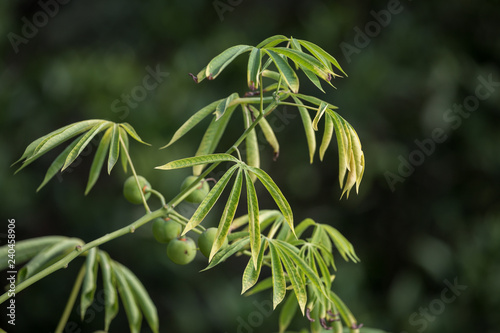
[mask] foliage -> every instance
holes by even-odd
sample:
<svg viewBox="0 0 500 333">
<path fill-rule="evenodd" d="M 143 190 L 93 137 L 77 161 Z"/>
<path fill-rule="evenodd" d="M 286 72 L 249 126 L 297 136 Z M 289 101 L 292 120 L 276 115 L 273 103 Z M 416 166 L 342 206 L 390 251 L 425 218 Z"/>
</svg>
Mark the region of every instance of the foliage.
<svg viewBox="0 0 500 333">
<path fill-rule="evenodd" d="M 329 327 L 327 322 L 333 322 L 334 333 L 342 331 L 344 322 L 350 332 L 359 332 L 360 326 L 349 309 L 331 288 L 336 268 L 332 252 L 335 247 L 345 260 L 359 261 L 350 242 L 334 227 L 307 219 L 295 225 L 291 206 L 278 186 L 267 172 L 260 168 L 260 156 L 256 132 L 260 129 L 277 157 L 279 153 L 279 144 L 276 135 L 265 119 L 280 105 L 296 106 L 303 122 L 311 164 L 316 153 L 316 132 L 321 119 L 326 119 L 319 154 L 322 160 L 335 132 L 338 148 L 340 189 L 347 197 L 354 186 L 358 189 L 364 173 L 364 156 L 359 138 L 353 127 L 335 111 L 338 107 L 319 98 L 299 93 L 299 69 L 319 89 L 324 92 L 321 82 L 332 85 L 332 78 L 345 74 L 335 59 L 320 47 L 310 42 L 278 35 L 268 38 L 255 47 L 244 45 L 233 46 L 213 58 L 193 79 L 199 83 L 206 79 L 213 80 L 234 60 L 244 53 L 249 53 L 247 72 L 247 84 L 250 91 L 241 96 L 235 93 L 212 103 L 193 114 L 173 135 L 166 148 L 178 141 L 206 117 L 213 117 L 194 156 L 171 161 L 155 168 L 162 170 L 192 168 L 197 179 L 168 202 L 153 188 L 141 188 L 129 150 L 129 136 L 141 143 L 145 144 L 130 124 L 97 119 L 78 122 L 56 130 L 32 142 L 26 149 L 20 160 L 22 169 L 52 149 L 77 136 L 56 158 L 49 168 L 39 190 L 61 170 L 68 168 L 99 133 L 103 132 L 91 167 L 85 195 L 94 187 L 108 154 L 107 172 L 111 172 L 119 158 L 125 173 L 130 165 L 147 214 L 131 224 L 86 244 L 78 239 L 54 236 L 18 242 L 18 254 L 27 262 L 18 276 L 18 292 L 66 265 L 78 256 L 86 256 L 86 260 L 75 283 L 73 294 L 81 289 L 81 313 L 82 319 L 94 298 L 98 271 L 100 267 L 106 296 L 105 331 L 118 312 L 118 293 L 128 318 L 131 332 L 140 332 L 143 316 L 154 333 L 159 331 L 159 322 L 156 309 L 141 282 L 128 268 L 110 258 L 98 246 L 135 230 L 143 225 L 160 217 L 172 219 L 184 226 L 181 237 L 190 232 L 201 233 L 205 228 L 201 225 L 233 178 L 232 186 L 220 220 L 210 254 L 207 269 L 211 269 L 234 255 L 247 255 L 249 259 L 242 277 L 242 293 L 252 294 L 272 287 L 274 308 L 286 299 L 279 321 L 280 331 L 284 333 L 298 309 L 311 321 L 311 332 L 318 332 Z M 231 164 L 189 218 L 180 214 L 175 209 L 211 171 L 220 166 L 223 161 Z M 243 133 L 225 153 L 217 152 L 218 145 L 234 113 L 240 108 L 244 120 Z M 257 187 L 259 183 L 265 188 L 277 206 L 278 210 L 260 210 Z M 235 218 L 243 186 L 246 190 L 247 214 Z M 150 192 L 162 202 L 160 208 L 151 212 L 147 199 Z M 271 277 L 259 281 L 263 265 L 271 268 Z M 70 297 L 66 308 L 73 307 L 74 297 Z M 58 332 L 63 328 L 66 319 L 63 314 Z M 243 144 L 246 153 L 244 161 L 240 153 Z M 2 302 L 9 298 L 5 294 L 0 297 Z M 0 250 L 7 253 L 8 247 L 4 246 Z"/>
</svg>

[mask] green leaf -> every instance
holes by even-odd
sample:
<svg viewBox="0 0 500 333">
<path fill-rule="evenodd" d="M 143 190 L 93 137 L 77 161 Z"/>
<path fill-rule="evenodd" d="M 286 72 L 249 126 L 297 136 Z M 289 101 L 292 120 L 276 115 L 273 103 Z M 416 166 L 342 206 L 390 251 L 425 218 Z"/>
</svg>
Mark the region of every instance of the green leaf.
<svg viewBox="0 0 500 333">
<path fill-rule="evenodd" d="M 313 163 L 314 156 L 316 148 L 316 140 L 312 122 L 308 111 L 303 105 L 302 101 L 294 96 L 292 96 L 296 104 L 299 104 L 298 108 L 303 124 L 305 132 L 309 150 L 310 163 Z"/>
<path fill-rule="evenodd" d="M 204 135 L 197 151 L 195 155 L 197 156 L 211 154 L 214 152 L 220 140 L 235 109 L 237 105 L 235 105 L 228 108 L 222 117 L 217 121 L 215 116 L 212 121 L 208 127 Z M 205 166 L 206 165 L 198 165 L 193 167 L 193 175 L 197 176 L 201 174 Z"/>
<path fill-rule="evenodd" d="M 349 146 L 348 139 L 341 121 L 341 117 L 337 115 L 333 110 L 327 109 L 327 114 L 331 116 L 334 126 L 338 145 L 339 165 L 339 181 L 340 187 L 342 189 L 345 175 L 349 161 L 349 156 L 348 154 L 349 150 Z"/>
<path fill-rule="evenodd" d="M 292 261 L 296 264 L 298 269 L 311 281 L 314 286 L 320 290 L 322 294 L 327 295 L 323 284 L 321 280 L 318 276 L 305 261 L 301 258 L 297 252 L 298 249 L 290 244 L 282 241 L 276 240 L 275 242 L 280 243 L 280 249 L 285 252 Z"/>
<path fill-rule="evenodd" d="M 305 68 L 302 68 L 303 71 L 311 82 L 321 91 L 324 93 L 325 93 L 324 89 L 322 87 L 321 82 L 315 74 L 315 73 Z"/>
<path fill-rule="evenodd" d="M 119 126 L 125 130 L 132 138 L 141 143 L 146 145 L 150 145 L 150 144 L 143 141 L 139 136 L 135 130 L 130 124 L 126 123 L 120 123 Z"/>
<path fill-rule="evenodd" d="M 312 56 L 308 54 L 301 51 L 288 48 L 280 47 L 270 49 L 279 54 L 281 54 L 287 57 L 296 63 L 301 69 L 305 69 L 312 72 L 324 80 L 329 82 L 333 73 L 329 68 Z"/>
<path fill-rule="evenodd" d="M 17 278 L 17 283 L 20 283 L 61 259 L 74 250 L 76 246 L 84 244 L 82 240 L 75 238 L 66 238 L 52 245 L 45 248 L 35 256 L 23 267 L 19 270 Z"/>
<path fill-rule="evenodd" d="M 62 171 L 64 171 L 81 153 L 91 141 L 99 132 L 113 124 L 109 122 L 105 122 L 96 125 L 91 129 L 81 138 L 77 144 L 71 151 L 67 157 L 63 167 L 62 166 Z"/>
<path fill-rule="evenodd" d="M 122 146 L 122 149 L 125 149 L 128 153 L 129 149 L 129 142 L 127 132 L 122 128 L 119 129 L 120 133 L 120 137 L 125 147 Z M 120 156 L 122 167 L 125 173 L 127 173 L 127 168 L 128 162 L 127 155 L 126 153 L 122 153 Z"/>
<path fill-rule="evenodd" d="M 281 77 L 280 74 L 280 73 L 274 71 L 268 70 L 264 70 L 262 73 L 263 77 L 269 78 L 275 81 L 279 81 Z"/>
<path fill-rule="evenodd" d="M 94 247 L 88 251 L 86 260 L 85 265 L 85 275 L 82 286 L 80 308 L 80 312 L 81 320 L 83 320 L 86 312 L 89 306 L 93 303 L 96 287 L 98 263 L 97 260 L 97 248 Z"/>
<path fill-rule="evenodd" d="M 236 57 L 245 52 L 247 52 L 253 49 L 253 47 L 248 45 L 238 45 L 229 48 L 224 51 L 212 59 L 206 67 L 205 73 L 206 77 L 210 80 L 214 79 L 221 73 L 223 69 L 233 61 Z"/>
<path fill-rule="evenodd" d="M 204 164 L 210 164 L 222 162 L 229 162 L 242 163 L 237 158 L 231 155 L 227 154 L 210 154 L 208 155 L 196 156 L 173 161 L 161 166 L 155 167 L 155 169 L 170 170 L 184 168 Z"/>
<path fill-rule="evenodd" d="M 151 329 L 155 333 L 159 333 L 159 322 L 158 313 L 156 308 L 144 286 L 134 273 L 124 266 L 120 264 L 118 264 L 129 286 L 132 291 L 139 306 L 143 314 Z"/>
<path fill-rule="evenodd" d="M 246 296 L 250 296 L 265 290 L 272 288 L 273 284 L 272 276 L 263 280 L 257 284 L 249 291 L 244 295 Z"/>
<path fill-rule="evenodd" d="M 261 247 L 261 239 L 260 224 L 259 213 L 258 200 L 254 185 L 249 173 L 245 169 L 245 175 L 247 194 L 248 215 L 249 219 L 249 231 L 251 250 L 252 257 L 254 265 L 257 269 L 258 263 L 259 252 Z"/>
<path fill-rule="evenodd" d="M 302 45 L 315 56 L 327 66 L 330 62 L 332 64 L 344 74 L 345 74 L 347 78 L 347 75 L 343 70 L 336 59 L 320 47 L 315 44 L 305 40 L 299 40 L 299 43 Z"/>
<path fill-rule="evenodd" d="M 354 262 L 360 261 L 356 254 L 353 246 L 338 230 L 331 226 L 326 224 L 320 224 L 321 229 L 328 233 L 328 234 L 342 256 L 344 260 L 348 261 L 348 257 Z"/>
<path fill-rule="evenodd" d="M 109 128 L 104 134 L 98 147 L 93 161 L 90 169 L 88 183 L 85 191 L 85 195 L 87 195 L 96 183 L 101 171 L 104 161 L 109 149 L 112 131 L 112 128 Z"/>
<path fill-rule="evenodd" d="M 120 136 L 119 130 L 119 126 L 118 124 L 114 124 L 112 128 L 111 141 L 110 146 L 110 150 L 108 160 L 108 164 L 107 169 L 109 175 L 110 173 L 117 161 L 119 156 L 120 146 L 119 138 Z"/>
<path fill-rule="evenodd" d="M 279 317 L 279 333 L 285 333 L 286 330 L 292 321 L 295 316 L 298 307 L 297 306 L 298 304 L 292 295 L 289 295 L 282 308 Z"/>
<path fill-rule="evenodd" d="M 254 286 L 257 281 L 261 271 L 266 242 L 261 242 L 257 258 L 256 265 L 252 257 L 250 258 L 244 271 L 242 279 L 242 289 L 241 294 L 243 294 L 249 289 Z"/>
<path fill-rule="evenodd" d="M 354 157 L 354 161 L 356 168 L 356 192 L 358 192 L 359 188 L 362 178 L 364 170 L 364 155 L 362 150 L 361 143 L 357 134 L 352 126 L 348 124 L 351 137 L 353 157 Z"/>
<path fill-rule="evenodd" d="M 210 211 L 222 193 L 228 182 L 233 174 L 240 165 L 234 165 L 226 172 L 210 191 L 208 194 L 200 204 L 185 227 L 182 235 L 184 235 L 189 231 L 196 227 L 206 216 Z"/>
<path fill-rule="evenodd" d="M 211 252 L 209 258 L 210 262 L 214 256 L 219 250 L 222 246 L 229 232 L 239 201 L 242 185 L 242 173 L 241 168 L 238 171 L 234 184 L 225 207 L 219 224 L 214 242 L 212 246 Z"/>
<path fill-rule="evenodd" d="M 327 265 L 325 261 L 317 249 L 313 249 L 310 251 L 312 251 L 315 261 L 320 270 L 323 280 L 325 284 L 325 289 L 329 290 L 331 287 L 331 275 Z M 326 252 L 329 253 L 331 252 Z"/>
<path fill-rule="evenodd" d="M 224 114 L 229 107 L 230 103 L 234 100 L 240 97 L 237 93 L 233 93 L 228 97 L 224 99 L 221 100 L 217 106 L 215 112 L 215 119 L 216 121 L 220 119 Z"/>
<path fill-rule="evenodd" d="M 322 103 L 318 108 L 317 112 L 312 124 L 313 129 L 316 131 L 318 130 L 318 124 L 321 118 L 325 112 L 327 107 L 326 103 Z"/>
<path fill-rule="evenodd" d="M 266 39 L 260 43 L 255 47 L 259 48 L 268 47 L 272 47 L 278 44 L 289 40 L 286 36 L 282 35 L 276 35 Z"/>
<path fill-rule="evenodd" d="M 268 244 L 270 252 L 271 258 L 272 275 L 273 285 L 273 311 L 278 304 L 282 301 L 286 294 L 286 282 L 284 273 L 281 261 L 278 254 L 278 251 L 272 241 L 268 240 Z"/>
<path fill-rule="evenodd" d="M 116 283 L 113 271 L 111 265 L 111 260 L 108 254 L 103 251 L 98 251 L 98 257 L 100 264 L 102 275 L 104 293 L 105 311 L 105 331 L 108 331 L 111 322 L 118 312 L 118 298 L 116 288 Z"/>
<path fill-rule="evenodd" d="M 266 140 L 273 149 L 273 152 L 276 159 L 279 154 L 279 143 L 272 128 L 266 118 L 262 118 L 259 122 L 259 126 L 261 129 L 263 133 Z M 254 115 L 258 114 L 259 112 L 256 108 L 251 105 L 249 106 L 252 111 L 253 111 Z"/>
<path fill-rule="evenodd" d="M 67 239 L 67 237 L 61 236 L 43 236 L 45 237 L 40 237 L 18 241 L 16 241 L 15 246 L 15 257 L 16 265 L 19 265 L 27 261 L 32 258 L 38 254 L 43 250 L 63 240 Z M 13 252 L 8 250 L 11 248 L 8 244 L 0 247 L 0 258 L 7 258 L 8 254 Z M 0 270 L 3 270 L 9 266 L 8 260 L 0 260 Z"/>
<path fill-rule="evenodd" d="M 224 99 L 220 99 L 206 106 L 197 112 L 193 115 L 176 131 L 171 139 L 168 144 L 160 148 L 161 149 L 168 147 L 181 138 L 200 122 L 213 112 L 219 104 Z"/>
<path fill-rule="evenodd" d="M 265 48 L 265 51 L 270 57 L 275 64 L 282 77 L 290 89 L 294 93 L 298 93 L 299 89 L 299 81 L 297 76 L 295 72 L 285 60 L 281 58 L 278 54 L 271 50 Z"/>
<path fill-rule="evenodd" d="M 253 48 L 250 54 L 248 62 L 247 78 L 247 82 L 249 89 L 253 91 L 259 88 L 259 75 L 261 70 L 262 54 L 260 48 Z"/>
<path fill-rule="evenodd" d="M 227 259 L 234 254 L 240 251 L 244 248 L 248 246 L 249 242 L 249 238 L 245 237 L 238 240 L 220 250 L 213 258 L 208 266 L 204 269 L 201 271 L 205 271 L 210 269 L 225 261 Z"/>
<path fill-rule="evenodd" d="M 350 327 L 357 327 L 357 322 L 355 318 L 350 310 L 340 298 L 337 294 L 330 290 L 329 291 L 329 298 L 332 300 L 340 314 L 345 323 Z M 351 329 L 351 333 L 358 332 L 360 331 L 356 329 Z"/>
<path fill-rule="evenodd" d="M 71 144 L 64 149 L 52 163 L 48 169 L 44 178 L 44 179 L 37 189 L 37 192 L 51 180 L 63 166 L 67 156 L 69 154 L 79 141 L 82 136 L 83 138 L 83 135 L 78 138 L 74 140 Z"/>
<path fill-rule="evenodd" d="M 25 159 L 22 165 L 16 172 L 18 172 L 41 156 L 62 143 L 88 130 L 98 124 L 107 121 L 101 120 L 88 120 L 71 124 L 52 132 L 45 136 L 31 143 L 26 150 L 21 159 L 25 158 Z"/>
<path fill-rule="evenodd" d="M 260 157 L 259 146 L 255 129 L 252 129 L 248 134 L 245 139 L 246 157 L 246 164 L 255 167 L 260 167 Z M 251 116 L 250 116 L 248 108 L 243 107 L 243 112 L 245 125 L 245 129 L 249 128 L 252 122 Z M 256 177 L 252 175 L 252 181 L 255 182 Z"/>
<path fill-rule="evenodd" d="M 277 250 L 280 257 L 285 268 L 291 283 L 301 311 L 304 316 L 305 307 L 307 302 L 307 296 L 306 292 L 305 283 L 302 278 L 292 260 L 288 255 L 288 252 L 283 250 L 279 245 L 282 243 L 276 243 Z"/>
<path fill-rule="evenodd" d="M 112 265 L 117 284 L 119 294 L 123 304 L 128 319 L 130 331 L 132 333 L 139 333 L 141 329 L 142 315 L 138 304 L 136 300 L 133 292 L 119 264 L 113 261 Z"/>
<path fill-rule="evenodd" d="M 288 202 L 278 187 L 267 173 L 260 169 L 249 166 L 246 166 L 247 170 L 255 174 L 260 181 L 266 188 L 273 198 L 288 224 L 292 232 L 294 233 L 293 218 L 293 214 L 290 206 Z"/>
<path fill-rule="evenodd" d="M 333 135 L 334 129 L 334 124 L 332 119 L 330 115 L 326 113 L 325 119 L 325 123 L 324 132 L 321 145 L 319 151 L 320 160 L 322 161 L 324 157 L 324 155 L 331 141 Z"/>
</svg>

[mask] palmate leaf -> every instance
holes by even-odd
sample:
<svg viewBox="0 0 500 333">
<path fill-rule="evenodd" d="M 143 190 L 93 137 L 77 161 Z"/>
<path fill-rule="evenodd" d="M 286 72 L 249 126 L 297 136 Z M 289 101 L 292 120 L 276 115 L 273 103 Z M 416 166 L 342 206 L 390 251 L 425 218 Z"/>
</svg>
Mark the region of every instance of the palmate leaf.
<svg viewBox="0 0 500 333">
<path fill-rule="evenodd" d="M 38 254 L 43 250 L 67 238 L 68 237 L 62 236 L 46 236 L 23 240 L 16 241 L 15 246 L 15 255 L 16 265 L 19 265 L 29 260 Z M 6 243 L 6 245 L 0 247 L 0 258 L 7 258 L 9 251 L 9 247 Z M 0 260 L 0 270 L 3 270 L 9 266 L 8 260 Z"/>
<path fill-rule="evenodd" d="M 338 230 L 331 226 L 326 224 L 317 224 L 317 226 L 323 230 L 328 235 L 335 245 L 339 252 L 346 261 L 350 259 L 354 262 L 360 261 L 356 254 L 353 246 Z"/>
<path fill-rule="evenodd" d="M 75 123 L 65 126 L 42 137 L 34 141 L 28 146 L 20 159 L 16 163 L 24 160 L 21 167 L 16 172 L 16 173 L 52 149 L 70 139 L 90 129 L 96 124 L 104 122 L 103 120 L 88 120 Z"/>
<path fill-rule="evenodd" d="M 304 315 L 306 303 L 307 303 L 307 295 L 305 286 L 305 282 L 302 278 L 302 275 L 299 273 L 296 265 L 293 261 L 288 255 L 288 253 L 281 246 L 277 245 L 277 249 L 278 249 L 281 260 L 286 270 L 288 276 L 292 285 L 298 303 L 302 313 Z"/>
<path fill-rule="evenodd" d="M 36 191 L 38 191 L 44 186 L 56 175 L 59 170 L 63 171 L 68 168 L 95 139 L 96 135 L 103 131 L 105 131 L 97 150 L 96 156 L 92 164 L 86 189 L 85 194 L 89 192 L 97 180 L 101 171 L 106 154 L 109 148 L 108 169 L 109 173 L 119 158 L 120 144 L 123 144 L 128 150 L 128 135 L 140 142 L 146 144 L 137 134 L 133 128 L 127 123 L 116 124 L 106 120 L 93 119 L 68 125 L 50 133 L 32 142 L 26 149 L 19 161 L 24 160 L 22 165 L 16 172 L 16 173 L 50 150 L 79 134 L 82 134 L 63 150 L 52 163 L 47 171 L 43 181 Z M 125 172 L 128 161 L 122 154 L 122 162 Z"/>
</svg>

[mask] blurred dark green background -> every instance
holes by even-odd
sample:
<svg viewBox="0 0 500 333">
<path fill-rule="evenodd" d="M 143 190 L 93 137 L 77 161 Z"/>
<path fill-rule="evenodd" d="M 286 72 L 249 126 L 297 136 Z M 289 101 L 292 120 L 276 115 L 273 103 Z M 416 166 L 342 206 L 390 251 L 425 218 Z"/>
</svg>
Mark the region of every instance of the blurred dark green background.
<svg viewBox="0 0 500 333">
<path fill-rule="evenodd" d="M 12 165 L 32 140 L 68 123 L 91 118 L 130 122 L 152 147 L 130 144 L 137 170 L 169 198 L 175 195 L 188 170 L 161 172 L 152 167 L 194 154 L 207 122 L 168 150 L 158 150 L 193 112 L 216 99 L 246 91 L 245 60 L 239 59 L 216 80 L 196 85 L 187 74 L 199 71 L 214 55 L 235 44 L 255 45 L 271 35 L 280 34 L 310 40 L 334 55 L 350 77 L 334 81 L 337 89 L 326 88 L 327 94 L 317 93 L 302 79 L 302 89 L 332 102 L 359 133 L 366 159 L 366 172 L 359 194 L 339 201 L 337 148 L 330 148 L 325 161 L 310 165 L 300 117 L 292 108 L 277 110 L 287 117 L 274 120 L 281 146 L 281 157 L 273 163 L 271 148 L 262 149 L 262 162 L 289 199 L 297 221 L 307 217 L 335 226 L 353 243 L 362 263 L 345 263 L 337 256 L 338 274 L 334 287 L 362 323 L 392 332 L 498 332 L 500 301 L 500 134 L 498 130 L 500 97 L 500 5 L 499 1 L 256 1 L 66 1 L 0 1 L 0 119 L 2 138 L 0 145 L 2 236 L 7 232 L 7 218 L 15 218 L 17 240 L 52 234 L 75 236 L 89 241 L 125 225 L 142 215 L 141 207 L 133 207 L 120 196 L 125 173 L 117 167 L 110 176 L 105 173 L 88 197 L 83 195 L 94 146 L 65 173 L 55 178 L 40 192 L 34 193 L 57 152 L 46 155 L 14 177 Z M 202 257 L 187 267 L 177 267 L 167 260 L 164 246 L 153 241 L 149 226 L 101 247 L 140 276 L 158 307 L 162 332 L 277 332 L 277 314 L 261 313 L 255 304 L 267 304 L 269 293 L 247 298 L 240 296 L 240 277 L 246 262 L 234 259 L 209 272 L 197 273 L 207 264 Z M 53 332 L 82 260 L 75 260 L 70 266 L 17 295 L 17 320 L 15 329 L 7 328 L 8 332 Z M 89 332 L 103 328 L 102 302 L 97 301 L 83 324 L 74 311 L 67 332 Z M 241 120 L 235 118 L 219 151 L 224 151 L 241 129 Z M 155 89 L 140 89 L 149 70 L 162 72 Z M 123 307 L 111 327 L 111 332 L 125 332 L 128 328 Z M 455 282 L 464 286 L 455 297 L 444 288 Z M 121 95 L 136 94 L 127 106 Z M 306 325 L 306 319 L 297 318 L 296 329 Z M 217 224 L 218 216 L 215 212 L 207 223 Z M 185 205 L 182 210 L 187 213 L 194 207 Z M 37 22 L 36 31 L 26 26 Z"/>
</svg>

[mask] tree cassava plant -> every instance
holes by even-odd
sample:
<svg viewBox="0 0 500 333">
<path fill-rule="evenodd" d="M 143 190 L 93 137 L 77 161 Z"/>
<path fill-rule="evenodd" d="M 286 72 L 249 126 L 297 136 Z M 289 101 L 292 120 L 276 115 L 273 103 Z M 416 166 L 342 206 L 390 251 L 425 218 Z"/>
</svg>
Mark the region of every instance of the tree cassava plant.
<svg viewBox="0 0 500 333">
<path fill-rule="evenodd" d="M 273 308 L 284 301 L 279 318 L 279 332 L 285 332 L 293 319 L 299 312 L 309 320 L 304 322 L 310 332 L 360 332 L 361 326 L 334 290 L 335 266 L 333 250 L 338 251 L 343 259 L 355 262 L 359 260 L 350 242 L 333 226 L 306 219 L 296 224 L 288 201 L 270 175 L 261 168 L 257 132 L 261 131 L 277 157 L 280 151 L 278 139 L 266 118 L 280 106 L 294 106 L 303 122 L 311 164 L 316 151 L 316 132 L 320 121 L 324 122 L 319 154 L 322 161 L 335 133 L 338 148 L 340 196 L 348 196 L 354 185 L 358 191 L 364 169 L 364 157 L 359 138 L 353 127 L 336 112 L 337 107 L 317 97 L 301 94 L 297 72 L 301 71 L 323 93 L 322 81 L 332 87 L 332 80 L 344 73 L 337 61 L 323 49 L 308 41 L 278 35 L 268 38 L 256 46 L 242 45 L 233 46 L 216 56 L 196 75 L 190 74 L 196 83 L 214 79 L 238 56 L 248 52 L 247 82 L 249 91 L 241 95 L 235 93 L 211 103 L 195 113 L 175 132 L 165 148 L 174 144 L 205 118 L 212 119 L 194 156 L 172 161 L 156 167 L 169 176 L 168 170 L 192 167 L 192 174 L 183 184 L 179 193 L 168 201 L 143 177 L 138 174 L 129 151 L 130 138 L 147 145 L 129 124 L 96 119 L 80 121 L 58 129 L 32 142 L 19 160 L 21 170 L 52 149 L 76 137 L 52 162 L 38 190 L 60 171 L 69 167 L 93 139 L 101 137 L 91 168 L 85 193 L 89 193 L 96 183 L 103 167 L 110 173 L 119 160 L 125 172 L 130 169 L 132 175 L 124 182 L 123 195 L 131 204 L 143 204 L 145 215 L 126 226 L 87 243 L 77 238 L 52 236 L 24 240 L 0 248 L 1 258 L 7 258 L 15 245 L 15 264 L 26 263 L 17 274 L 16 292 L 20 292 L 38 281 L 81 257 L 85 258 L 56 331 L 61 333 L 80 293 L 80 306 L 82 318 L 93 301 L 99 274 L 102 281 L 105 298 L 104 330 L 108 332 L 112 320 L 117 316 L 120 300 L 124 308 L 131 332 L 140 332 L 143 317 L 153 332 L 159 332 L 160 323 L 156 308 L 142 283 L 130 269 L 111 258 L 102 248 L 107 242 L 129 233 L 151 222 L 154 238 L 165 246 L 169 258 L 176 264 L 189 264 L 199 249 L 208 257 L 207 271 L 236 255 L 249 260 L 242 274 L 242 293 L 251 294 L 272 288 Z M 240 137 L 224 152 L 218 150 L 218 145 L 234 113 L 242 112 L 244 121 Z M 229 193 L 218 227 L 206 229 L 202 223 L 227 187 Z M 258 187 L 269 193 L 277 208 L 273 210 L 259 209 Z M 199 204 L 192 216 L 183 216 L 176 208 L 184 200 Z M 246 198 L 247 215 L 234 217 L 243 191 Z M 223 176 L 213 181 L 206 178 L 218 167 Z M 189 237 L 190 233 L 201 234 L 198 245 Z M 271 277 L 259 280 L 262 270 L 270 271 Z M 8 260 L 1 260 L 1 269 L 8 268 Z M 0 302 L 8 301 L 9 294 L 0 295 Z M 240 150 L 246 151 L 244 160 Z"/>
</svg>

